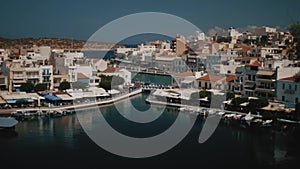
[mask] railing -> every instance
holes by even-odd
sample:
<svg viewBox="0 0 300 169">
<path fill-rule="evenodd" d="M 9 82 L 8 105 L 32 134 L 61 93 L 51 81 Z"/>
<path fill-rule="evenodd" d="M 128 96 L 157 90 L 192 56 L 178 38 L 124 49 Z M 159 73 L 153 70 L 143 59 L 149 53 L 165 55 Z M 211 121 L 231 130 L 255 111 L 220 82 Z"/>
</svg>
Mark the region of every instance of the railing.
<svg viewBox="0 0 300 169">
<path fill-rule="evenodd" d="M 27 78 L 41 78 L 37 75 L 30 75 L 32 76 L 27 76 Z"/>
<path fill-rule="evenodd" d="M 262 86 L 258 86 L 257 85 L 256 90 L 265 91 L 271 92 L 269 91 L 274 92 L 275 92 L 275 88 L 266 87 Z"/>
<path fill-rule="evenodd" d="M 47 76 L 51 76 L 51 73 L 47 73 L 43 72 L 42 75 Z"/>
<path fill-rule="evenodd" d="M 274 82 L 276 81 L 275 78 L 263 78 L 257 77 L 256 79 L 257 81 L 261 81 Z"/>
<path fill-rule="evenodd" d="M 13 79 L 24 79 L 26 77 L 22 76 L 13 76 Z"/>
</svg>

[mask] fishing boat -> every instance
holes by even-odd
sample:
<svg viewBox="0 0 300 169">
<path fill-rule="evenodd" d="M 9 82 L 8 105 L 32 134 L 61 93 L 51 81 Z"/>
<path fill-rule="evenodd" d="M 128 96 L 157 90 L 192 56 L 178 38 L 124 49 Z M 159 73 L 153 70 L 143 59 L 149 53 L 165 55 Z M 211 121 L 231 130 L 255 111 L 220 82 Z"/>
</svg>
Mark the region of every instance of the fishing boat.
<svg viewBox="0 0 300 169">
<path fill-rule="evenodd" d="M 0 117 L 0 127 L 1 129 L 5 129 L 14 128 L 18 123 L 18 122 L 15 118 L 11 117 Z"/>
</svg>

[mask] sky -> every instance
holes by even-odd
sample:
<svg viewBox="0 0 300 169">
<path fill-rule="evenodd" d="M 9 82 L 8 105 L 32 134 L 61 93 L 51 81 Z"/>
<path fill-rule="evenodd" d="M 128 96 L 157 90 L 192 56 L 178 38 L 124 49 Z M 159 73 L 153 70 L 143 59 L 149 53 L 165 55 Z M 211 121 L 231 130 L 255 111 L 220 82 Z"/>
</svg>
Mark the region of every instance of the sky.
<svg viewBox="0 0 300 169">
<path fill-rule="evenodd" d="M 300 21 L 300 0 L 286 0 L 282 1 L 276 0 L 180 0 L 150 0 L 130 0 L 126 1 L 106 0 L 65 0 L 53 0 L 49 1 L 37 0 L 0 0 L 0 18 L 1 22 L 0 27 L 0 37 L 11 38 L 46 37 L 57 38 L 68 38 L 86 40 L 95 32 L 103 26 L 114 20 L 127 15 L 142 12 L 162 12 L 178 16 L 192 23 L 205 32 L 217 26 L 226 29 L 230 27 L 245 27 L 251 25 L 259 26 L 286 27 L 291 23 L 295 21 Z"/>
</svg>

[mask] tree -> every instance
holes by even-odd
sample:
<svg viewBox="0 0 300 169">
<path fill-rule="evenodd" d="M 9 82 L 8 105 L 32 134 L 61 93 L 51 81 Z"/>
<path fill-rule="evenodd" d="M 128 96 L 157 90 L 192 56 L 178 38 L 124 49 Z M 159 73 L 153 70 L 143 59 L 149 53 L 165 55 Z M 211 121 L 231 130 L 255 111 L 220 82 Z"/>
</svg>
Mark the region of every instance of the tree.
<svg viewBox="0 0 300 169">
<path fill-rule="evenodd" d="M 240 106 L 240 104 L 247 102 L 248 102 L 248 98 L 244 97 L 235 97 L 237 98 L 233 98 L 231 102 L 234 106 Z"/>
<path fill-rule="evenodd" d="M 117 76 L 112 76 L 112 86 L 116 86 L 124 84 L 125 80 L 121 77 Z"/>
<path fill-rule="evenodd" d="M 65 81 L 61 82 L 58 89 L 62 91 L 62 90 L 66 90 L 71 88 L 71 86 L 69 82 Z"/>
<path fill-rule="evenodd" d="M 34 84 L 28 81 L 27 82 L 21 85 L 20 90 L 23 91 L 28 92 L 32 92 L 34 89 Z"/>
<path fill-rule="evenodd" d="M 106 90 L 111 90 L 111 87 L 114 86 L 120 85 L 124 83 L 125 81 L 122 77 L 116 76 L 110 76 L 102 75 L 100 76 L 101 80 L 99 84 L 99 87 L 104 88 Z"/>
<path fill-rule="evenodd" d="M 254 111 L 260 108 L 268 106 L 269 104 L 268 100 L 264 98 L 260 98 L 258 99 L 250 99 L 249 102 L 249 108 L 252 112 L 256 112 Z"/>
<path fill-rule="evenodd" d="M 88 84 L 78 81 L 77 82 L 73 82 L 72 84 L 72 88 L 75 89 L 82 89 L 83 90 L 87 88 L 88 86 Z"/>
<path fill-rule="evenodd" d="M 36 92 L 40 91 L 44 91 L 47 90 L 47 84 L 43 83 L 39 83 L 35 85 L 34 90 Z"/>
<path fill-rule="evenodd" d="M 199 93 L 199 97 L 202 98 L 203 98 L 207 97 L 209 101 L 211 98 L 212 92 L 203 90 L 204 91 L 200 91 Z"/>
<path fill-rule="evenodd" d="M 235 94 L 232 92 L 227 92 L 226 95 L 226 100 L 230 100 L 234 98 L 235 98 Z"/>
<path fill-rule="evenodd" d="M 230 43 L 232 39 L 231 37 L 225 37 L 219 36 L 217 40 L 218 43 L 225 42 L 226 43 Z"/>
</svg>

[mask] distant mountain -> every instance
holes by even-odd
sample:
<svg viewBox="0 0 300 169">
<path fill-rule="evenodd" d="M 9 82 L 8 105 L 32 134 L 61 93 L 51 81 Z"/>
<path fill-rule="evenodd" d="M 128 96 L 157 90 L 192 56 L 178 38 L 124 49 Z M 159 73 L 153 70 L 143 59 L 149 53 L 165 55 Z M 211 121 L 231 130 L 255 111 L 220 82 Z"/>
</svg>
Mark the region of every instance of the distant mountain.
<svg viewBox="0 0 300 169">
<path fill-rule="evenodd" d="M 9 39 L 0 37 L 0 48 L 9 49 L 30 48 L 34 46 L 34 45 L 39 46 L 49 46 L 53 49 L 75 49 L 96 50 L 101 50 L 114 48 L 122 46 L 123 45 L 118 45 L 109 43 L 101 42 L 89 42 L 81 40 L 68 39 L 54 38 L 33 38 L 13 39 Z"/>
</svg>

